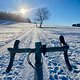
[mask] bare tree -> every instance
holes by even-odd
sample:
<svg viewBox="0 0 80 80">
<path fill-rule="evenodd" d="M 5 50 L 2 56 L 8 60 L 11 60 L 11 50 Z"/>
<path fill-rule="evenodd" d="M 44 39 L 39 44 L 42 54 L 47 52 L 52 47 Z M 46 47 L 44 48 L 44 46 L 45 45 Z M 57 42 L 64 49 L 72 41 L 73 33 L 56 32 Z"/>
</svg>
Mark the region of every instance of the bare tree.
<svg viewBox="0 0 80 80">
<path fill-rule="evenodd" d="M 49 10 L 46 8 L 41 8 L 37 9 L 37 11 L 35 13 L 35 20 L 40 23 L 40 27 L 42 27 L 43 22 L 48 19 L 49 19 Z"/>
</svg>

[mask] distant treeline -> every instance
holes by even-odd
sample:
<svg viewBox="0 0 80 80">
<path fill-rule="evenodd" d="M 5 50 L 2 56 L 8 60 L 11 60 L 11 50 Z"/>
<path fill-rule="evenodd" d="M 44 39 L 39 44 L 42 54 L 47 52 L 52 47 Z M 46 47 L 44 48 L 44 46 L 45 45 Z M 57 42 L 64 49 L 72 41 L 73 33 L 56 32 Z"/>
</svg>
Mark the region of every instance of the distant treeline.
<svg viewBox="0 0 80 80">
<path fill-rule="evenodd" d="M 0 20 L 8 20 L 18 22 L 24 22 L 31 23 L 31 20 L 28 18 L 24 18 L 19 15 L 18 15 L 11 13 L 4 12 L 0 11 Z"/>
<path fill-rule="evenodd" d="M 72 26 L 79 27 L 80 27 L 80 23 L 76 24 L 72 24 Z"/>
</svg>

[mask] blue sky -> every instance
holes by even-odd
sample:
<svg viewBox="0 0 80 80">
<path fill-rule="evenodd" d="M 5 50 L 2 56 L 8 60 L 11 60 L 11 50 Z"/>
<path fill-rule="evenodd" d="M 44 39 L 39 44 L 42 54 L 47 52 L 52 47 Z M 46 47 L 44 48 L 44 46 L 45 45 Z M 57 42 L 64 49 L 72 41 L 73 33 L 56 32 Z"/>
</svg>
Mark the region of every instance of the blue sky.
<svg viewBox="0 0 80 80">
<path fill-rule="evenodd" d="M 49 20 L 44 23 L 50 24 L 65 25 L 72 25 L 74 23 L 80 23 L 80 0 L 0 0 L 0 11 L 8 11 L 6 12 L 16 11 L 18 9 L 20 8 L 18 7 L 25 6 L 32 8 L 37 8 L 35 9 L 34 10 L 30 12 L 28 16 L 31 18 L 33 18 L 33 15 L 36 9 L 42 7 L 47 7 L 49 10 L 51 15 Z"/>
</svg>

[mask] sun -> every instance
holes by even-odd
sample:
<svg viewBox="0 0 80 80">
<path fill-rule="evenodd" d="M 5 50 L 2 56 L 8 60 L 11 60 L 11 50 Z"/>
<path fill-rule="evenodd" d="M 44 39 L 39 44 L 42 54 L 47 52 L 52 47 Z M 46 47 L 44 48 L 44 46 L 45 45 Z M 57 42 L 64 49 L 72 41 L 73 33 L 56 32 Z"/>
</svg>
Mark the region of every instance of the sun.
<svg viewBox="0 0 80 80">
<path fill-rule="evenodd" d="M 30 11 L 32 11 L 32 9 L 28 7 L 21 6 L 20 8 L 20 6 L 14 11 L 11 12 L 22 16 L 25 17 L 28 15 L 29 15 Z"/>
<path fill-rule="evenodd" d="M 20 13 L 24 15 L 26 13 L 26 9 L 22 8 L 21 7 Z"/>
</svg>

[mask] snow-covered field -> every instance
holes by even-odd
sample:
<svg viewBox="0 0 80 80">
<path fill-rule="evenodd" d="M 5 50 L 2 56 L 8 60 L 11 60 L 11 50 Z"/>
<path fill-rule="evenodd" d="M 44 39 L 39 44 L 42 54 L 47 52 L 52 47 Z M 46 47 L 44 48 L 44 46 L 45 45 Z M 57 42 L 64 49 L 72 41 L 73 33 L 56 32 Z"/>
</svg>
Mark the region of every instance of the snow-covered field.
<svg viewBox="0 0 80 80">
<path fill-rule="evenodd" d="M 44 63 L 43 70 L 44 80 L 80 80 L 80 53 L 79 55 L 80 49 L 80 28 L 75 27 L 57 27 L 53 26 L 53 28 L 36 28 L 34 24 L 22 23 L 14 23 L 16 24 L 6 25 L 0 25 L 0 80 L 33 80 L 34 76 L 34 69 L 30 66 L 28 65 L 27 60 L 27 54 L 29 53 L 17 53 L 15 57 L 14 63 L 11 71 L 9 72 L 11 73 L 6 73 L 5 71 L 9 63 L 10 56 L 8 50 L 7 52 L 7 48 L 12 47 L 14 44 L 15 40 L 20 40 L 20 41 L 19 47 L 22 48 L 35 47 L 35 42 L 40 41 L 43 43 L 41 44 L 45 44 L 48 46 L 46 47 L 55 46 L 60 46 L 59 37 L 61 35 L 63 35 L 65 38 L 67 43 L 70 47 L 69 51 L 68 52 L 69 56 L 69 60 L 73 68 L 73 70 L 71 72 L 69 71 L 68 70 L 65 63 L 63 55 L 63 52 L 60 52 L 46 53 L 45 57 L 43 57 L 43 65 Z M 32 60 L 30 61 L 34 64 L 33 58 L 34 60 L 34 54 L 33 54 L 30 59 Z"/>
</svg>

